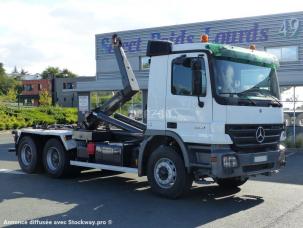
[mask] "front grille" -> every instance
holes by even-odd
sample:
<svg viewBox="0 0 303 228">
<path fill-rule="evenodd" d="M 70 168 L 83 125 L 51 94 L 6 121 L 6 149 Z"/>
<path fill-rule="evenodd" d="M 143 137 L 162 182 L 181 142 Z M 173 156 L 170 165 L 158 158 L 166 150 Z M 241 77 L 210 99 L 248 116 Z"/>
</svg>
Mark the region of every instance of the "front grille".
<svg viewBox="0 0 303 228">
<path fill-rule="evenodd" d="M 230 135 L 233 142 L 232 149 L 238 152 L 259 152 L 269 150 L 276 149 L 279 142 L 281 133 L 284 128 L 282 124 L 264 124 L 258 125 L 254 124 L 250 125 L 241 125 L 235 124 L 237 125 L 225 125 L 225 133 Z M 264 130 L 264 139 L 261 143 L 257 141 L 256 132 L 259 127 L 262 127 Z"/>
<path fill-rule="evenodd" d="M 243 172 L 251 172 L 263 170 L 268 169 L 272 169 L 274 167 L 274 163 L 268 163 L 266 164 L 253 165 L 245 166 L 243 168 Z"/>
</svg>

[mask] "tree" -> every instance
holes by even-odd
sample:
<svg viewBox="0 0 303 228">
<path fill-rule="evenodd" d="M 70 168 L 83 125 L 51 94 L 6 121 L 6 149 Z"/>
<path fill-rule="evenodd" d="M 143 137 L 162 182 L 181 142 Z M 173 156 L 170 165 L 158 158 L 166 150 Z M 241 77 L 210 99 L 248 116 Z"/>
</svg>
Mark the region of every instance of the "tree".
<svg viewBox="0 0 303 228">
<path fill-rule="evenodd" d="M 15 88 L 16 84 L 16 80 L 14 78 L 7 76 L 5 70 L 3 66 L 3 63 L 0 63 L 0 94 L 2 94 L 6 95 L 8 92 L 10 88 Z"/>
<path fill-rule="evenodd" d="M 0 75 L 1 77 L 6 75 L 5 68 L 4 70 L 3 63 L 0 62 Z"/>
<path fill-rule="evenodd" d="M 77 75 L 65 68 L 61 71 L 61 76 L 67 78 L 65 77 L 73 78 L 77 76 Z"/>
<path fill-rule="evenodd" d="M 55 77 L 60 78 L 73 78 L 77 76 L 77 75 L 67 69 L 65 69 L 61 70 L 60 68 L 56 67 L 47 67 L 41 74 L 41 75 L 43 79 L 51 79 Z"/>
<path fill-rule="evenodd" d="M 23 69 L 21 69 L 20 75 L 27 75 L 28 73 L 28 71 L 26 71 Z"/>
<path fill-rule="evenodd" d="M 44 106 L 51 105 L 52 100 L 51 96 L 50 96 L 48 91 L 45 88 L 39 95 L 39 101 L 40 105 Z"/>
</svg>

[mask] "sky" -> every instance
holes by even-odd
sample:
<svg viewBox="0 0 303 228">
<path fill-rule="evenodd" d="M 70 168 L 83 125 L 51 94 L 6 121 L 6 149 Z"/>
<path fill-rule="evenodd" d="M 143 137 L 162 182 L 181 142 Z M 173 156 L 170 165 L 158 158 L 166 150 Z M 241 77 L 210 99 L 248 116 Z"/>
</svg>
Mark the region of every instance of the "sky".
<svg viewBox="0 0 303 228">
<path fill-rule="evenodd" d="M 267 0 L 241 1 L 237 0 L 219 1 L 192 0 L 190 1 L 178 0 L 171 1 L 159 0 L 35 0 L 0 0 L 0 60 L 9 74 L 16 65 L 19 70 L 22 68 L 30 73 L 41 73 L 47 66 L 54 66 L 68 69 L 81 76 L 91 76 L 96 74 L 95 51 L 95 34 L 133 29 L 189 23 L 254 16 L 290 12 L 303 11 L 303 4 L 298 0 Z"/>
</svg>

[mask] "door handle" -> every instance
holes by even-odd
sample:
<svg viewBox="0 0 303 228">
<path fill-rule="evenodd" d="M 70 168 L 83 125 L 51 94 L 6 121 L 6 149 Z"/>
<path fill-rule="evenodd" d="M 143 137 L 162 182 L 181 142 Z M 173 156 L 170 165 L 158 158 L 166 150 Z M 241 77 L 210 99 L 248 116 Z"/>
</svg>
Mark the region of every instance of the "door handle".
<svg viewBox="0 0 303 228">
<path fill-rule="evenodd" d="M 176 129 L 177 127 L 177 123 L 175 122 L 167 122 L 167 128 L 169 128 Z"/>
</svg>

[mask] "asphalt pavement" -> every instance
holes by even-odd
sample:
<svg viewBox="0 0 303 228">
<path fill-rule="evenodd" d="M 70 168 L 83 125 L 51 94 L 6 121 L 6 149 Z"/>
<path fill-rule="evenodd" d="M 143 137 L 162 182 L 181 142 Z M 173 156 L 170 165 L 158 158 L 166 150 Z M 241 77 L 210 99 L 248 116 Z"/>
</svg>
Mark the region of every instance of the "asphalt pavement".
<svg viewBox="0 0 303 228">
<path fill-rule="evenodd" d="M 92 171 L 85 171 L 79 177 L 68 179 L 53 179 L 42 173 L 36 174 L 25 174 L 21 171 L 14 153 L 7 153 L 8 148 L 13 146 L 13 140 L 9 132 L 0 132 L 0 226 L 19 226 L 15 224 L 25 224 L 35 227 L 53 226 L 55 224 L 62 224 L 58 226 L 75 226 L 79 227 L 88 226 L 135 227 L 221 227 L 303 227 L 303 152 L 288 153 L 287 166 L 279 173 L 271 177 L 259 176 L 251 179 L 242 187 L 232 191 L 220 189 L 216 184 L 206 185 L 195 184 L 187 196 L 177 200 L 170 200 L 156 196 L 151 191 L 145 178 L 139 178 L 132 174 L 117 174 L 112 172 Z"/>
</svg>

